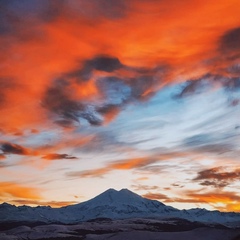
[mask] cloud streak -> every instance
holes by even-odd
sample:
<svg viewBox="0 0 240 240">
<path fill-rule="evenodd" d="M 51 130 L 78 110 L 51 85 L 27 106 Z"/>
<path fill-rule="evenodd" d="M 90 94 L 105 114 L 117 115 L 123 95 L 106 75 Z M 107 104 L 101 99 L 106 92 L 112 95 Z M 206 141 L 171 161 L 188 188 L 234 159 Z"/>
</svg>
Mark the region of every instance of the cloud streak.
<svg viewBox="0 0 240 240">
<path fill-rule="evenodd" d="M 173 153 L 158 154 L 150 156 L 142 157 L 132 158 L 121 160 L 116 161 L 108 162 L 104 167 L 90 170 L 80 171 L 71 172 L 67 173 L 68 178 L 69 177 L 101 177 L 105 175 L 110 172 L 118 170 L 121 171 L 137 169 L 139 170 L 143 169 L 144 171 L 146 167 L 152 164 L 156 163 L 160 161 L 165 161 L 170 159 L 179 158 L 185 157 L 190 155 L 188 153 L 180 152 L 171 152 Z"/>
<path fill-rule="evenodd" d="M 165 201 L 169 199 L 169 197 L 167 195 L 159 193 L 154 193 L 148 192 L 148 193 L 143 195 L 144 198 L 152 199 L 161 201 Z"/>
<path fill-rule="evenodd" d="M 230 172 L 224 171 L 225 170 L 221 167 L 216 167 L 218 168 L 215 168 L 203 170 L 199 172 L 198 173 L 197 177 L 192 180 L 200 182 L 200 185 L 205 186 L 211 186 L 217 188 L 222 188 L 232 184 L 233 183 L 240 180 L 240 170 L 238 169 L 237 169 L 233 171 L 228 171 Z"/>
<path fill-rule="evenodd" d="M 42 157 L 44 159 L 49 160 L 53 160 L 68 159 L 77 159 L 79 158 L 66 154 L 61 154 L 51 153 L 49 154 L 48 154 Z"/>
</svg>

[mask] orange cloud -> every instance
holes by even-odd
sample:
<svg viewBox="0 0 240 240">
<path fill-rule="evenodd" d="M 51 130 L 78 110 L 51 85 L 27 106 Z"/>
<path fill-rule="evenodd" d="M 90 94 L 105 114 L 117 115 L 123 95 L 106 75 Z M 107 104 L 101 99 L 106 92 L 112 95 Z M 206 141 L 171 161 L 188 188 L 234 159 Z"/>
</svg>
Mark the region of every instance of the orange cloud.
<svg viewBox="0 0 240 240">
<path fill-rule="evenodd" d="M 14 198 L 31 199 L 37 200 L 41 199 L 41 197 L 40 190 L 32 187 L 28 187 L 17 183 L 11 182 L 0 182 L 0 197 L 4 199 L 7 201 L 10 199 Z"/>
<path fill-rule="evenodd" d="M 169 199 L 169 197 L 164 194 L 158 193 L 154 193 L 148 192 L 147 194 L 141 195 L 145 198 L 152 199 L 156 200 L 165 201 Z"/>
<path fill-rule="evenodd" d="M 9 132 L 14 128 L 18 129 L 33 128 L 40 126 L 51 126 L 52 120 L 48 112 L 42 106 L 42 100 L 45 93 L 55 79 L 60 78 L 65 74 L 82 68 L 85 62 L 100 54 L 104 54 L 117 57 L 124 65 L 137 67 L 154 68 L 158 66 L 166 65 L 170 68 L 162 79 L 161 70 L 155 72 L 156 86 L 145 89 L 141 96 L 148 94 L 164 85 L 163 80 L 165 78 L 165 84 L 179 78 L 186 79 L 198 77 L 208 72 L 213 72 L 217 73 L 230 64 L 219 52 L 219 47 L 226 46 L 226 41 L 231 41 L 224 34 L 239 27 L 239 0 L 202 1 L 196 0 L 178 1 L 174 0 L 168 1 L 132 1 L 119 4 L 115 3 L 107 4 L 106 9 L 102 8 L 103 4 L 96 2 L 87 4 L 75 1 L 59 4 L 57 13 L 49 20 L 37 16 L 47 16 L 46 12 L 33 15 L 28 18 L 23 15 L 19 21 L 12 22 L 11 18 L 7 19 L 11 27 L 3 36 L 0 41 L 1 46 L 0 77 L 5 82 L 11 82 L 10 86 L 5 86 L 1 93 L 3 97 L 1 107 L 1 118 L 0 123 L 3 129 Z M 93 73 L 93 78 L 76 84 L 73 80 L 66 88 L 72 93 L 71 98 L 77 101 L 81 100 L 90 101 L 100 96 L 94 77 L 98 73 Z M 117 114 L 117 110 L 109 112 L 106 116 L 106 124 Z M 28 29 L 24 28 L 28 24 Z M 112 11 L 116 14 L 111 15 Z"/>
<path fill-rule="evenodd" d="M 239 202 L 240 198 L 239 194 L 235 192 L 221 191 L 217 191 L 200 193 L 195 191 L 186 191 L 186 195 L 181 198 L 170 198 L 165 200 L 166 203 L 178 202 L 179 203 L 189 203 L 206 204 L 210 205 L 217 209 L 221 211 L 238 211 L 240 210 L 239 206 Z"/>
<path fill-rule="evenodd" d="M 46 160 L 50 160 L 71 159 L 77 159 L 77 157 L 62 153 L 63 154 L 55 153 L 51 153 L 50 151 L 55 149 L 56 150 L 60 150 L 65 147 L 63 146 L 67 143 L 65 142 L 59 142 L 55 144 L 57 145 L 51 146 L 37 147 L 34 149 L 27 148 L 20 145 L 7 142 L 0 142 L 0 149 L 3 153 L 4 154 L 0 154 L 0 159 L 2 159 L 6 158 L 6 155 L 11 154 L 21 155 L 32 156 L 42 156 L 42 159 Z M 85 144 L 87 140 L 82 139 L 80 140 L 74 140 L 74 143 L 78 144 L 77 147 L 81 146 L 81 144 Z M 26 162 L 25 160 L 18 163 L 19 164 L 23 164 Z M 72 141 L 68 141 L 68 143 L 69 144 Z"/>
<path fill-rule="evenodd" d="M 139 178 L 135 180 L 139 181 L 145 181 L 149 179 L 148 177 L 139 177 Z"/>
<path fill-rule="evenodd" d="M 189 153 L 181 152 L 171 152 L 173 153 L 169 153 L 156 155 L 144 157 L 125 159 L 126 160 L 121 160 L 110 162 L 105 166 L 101 168 L 90 170 L 71 172 L 66 175 L 73 177 L 101 177 L 106 174 L 112 171 L 119 170 L 125 170 L 138 169 L 142 168 L 159 161 L 167 160 L 175 158 L 179 158 L 189 156 Z"/>
<path fill-rule="evenodd" d="M 129 159 L 122 161 L 121 160 L 109 163 L 108 165 L 102 168 L 90 170 L 82 171 L 78 172 L 74 172 L 67 174 L 70 176 L 77 177 L 75 176 L 84 177 L 100 177 L 108 173 L 109 172 L 116 170 L 127 170 L 137 168 L 154 162 L 157 161 L 156 159 L 147 157 L 142 157 L 144 158 L 137 158 Z"/>
<path fill-rule="evenodd" d="M 189 192 L 187 195 L 187 196 L 192 198 L 196 200 L 196 201 L 208 203 L 214 203 L 212 204 L 220 203 L 229 204 L 227 203 L 235 202 L 240 200 L 240 196 L 239 196 L 234 192 L 213 192 L 201 193 Z"/>
</svg>

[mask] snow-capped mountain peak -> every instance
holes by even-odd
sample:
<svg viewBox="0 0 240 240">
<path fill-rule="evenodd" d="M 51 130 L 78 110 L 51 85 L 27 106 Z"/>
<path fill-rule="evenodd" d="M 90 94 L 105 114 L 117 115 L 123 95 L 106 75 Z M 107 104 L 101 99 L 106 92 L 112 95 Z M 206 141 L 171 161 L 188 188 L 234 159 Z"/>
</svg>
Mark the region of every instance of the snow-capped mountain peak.
<svg viewBox="0 0 240 240">
<path fill-rule="evenodd" d="M 88 203 L 91 203 L 99 206 L 100 205 L 120 205 L 124 204 L 135 205 L 140 202 L 144 201 L 144 198 L 134 193 L 127 189 L 122 189 L 118 191 L 114 189 L 111 188 L 107 190 L 94 198 L 88 201 Z"/>
<path fill-rule="evenodd" d="M 180 218 L 192 221 L 196 221 L 212 223 L 219 223 L 228 225 L 231 224 L 238 224 L 240 221 L 240 214 L 234 213 L 222 213 L 218 211 L 209 211 L 205 209 L 201 209 L 179 210 L 155 200 L 146 199 L 134 193 L 127 189 L 122 189 L 118 191 L 114 189 L 109 189 L 89 201 L 60 208 L 42 207 L 34 207 L 36 208 L 25 206 L 18 207 L 6 203 L 0 204 L 0 222 L 19 221 L 37 222 L 35 221 L 48 222 L 75 223 L 92 219 L 101 218 L 121 219 L 134 218 Z"/>
</svg>

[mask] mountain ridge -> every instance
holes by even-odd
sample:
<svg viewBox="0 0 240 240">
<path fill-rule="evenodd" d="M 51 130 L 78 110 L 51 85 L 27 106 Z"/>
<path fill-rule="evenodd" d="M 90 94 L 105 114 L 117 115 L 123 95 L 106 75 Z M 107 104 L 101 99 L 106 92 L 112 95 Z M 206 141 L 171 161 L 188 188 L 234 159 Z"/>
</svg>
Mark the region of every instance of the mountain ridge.
<svg viewBox="0 0 240 240">
<path fill-rule="evenodd" d="M 4 203 L 0 204 L 0 222 L 17 221 L 26 221 L 30 222 L 39 221 L 48 223 L 55 222 L 59 222 L 69 224 L 86 221 L 98 218 L 122 219 L 139 218 L 178 218 L 185 219 L 191 221 L 195 221 L 213 223 L 217 223 L 227 225 L 236 225 L 240 227 L 240 213 L 229 212 L 211 211 L 204 209 L 199 209 L 197 208 L 185 210 L 180 210 L 164 204 L 158 201 L 145 198 L 127 189 L 122 189 L 118 191 L 111 188 L 89 200 L 81 203 L 58 208 L 53 208 L 45 206 L 31 207 L 26 205 L 17 207 L 8 203 Z"/>
</svg>

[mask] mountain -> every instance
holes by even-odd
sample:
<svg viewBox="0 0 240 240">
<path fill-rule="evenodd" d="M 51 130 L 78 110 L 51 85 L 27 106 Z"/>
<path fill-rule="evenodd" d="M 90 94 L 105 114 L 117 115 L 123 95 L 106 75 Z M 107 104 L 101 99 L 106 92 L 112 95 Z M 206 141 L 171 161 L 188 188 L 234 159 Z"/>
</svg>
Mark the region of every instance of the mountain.
<svg viewBox="0 0 240 240">
<path fill-rule="evenodd" d="M 143 218 L 153 218 L 157 219 L 176 218 L 186 219 L 190 221 L 195 221 L 215 224 L 216 223 L 223 224 L 229 226 L 240 226 L 240 213 L 224 213 L 217 211 L 209 211 L 205 209 L 201 209 L 179 210 L 164 204 L 158 201 L 144 198 L 132 192 L 127 189 L 123 189 L 119 191 L 113 189 L 109 189 L 92 199 L 88 201 L 74 205 L 58 208 L 54 208 L 42 206 L 35 207 L 23 206 L 16 207 L 16 206 L 5 203 L 0 205 L 0 222 L 32 222 L 55 223 L 62 223 L 69 224 L 87 221 L 93 219 L 101 218 L 120 219 Z"/>
<path fill-rule="evenodd" d="M 105 218 L 118 219 L 137 217 L 152 217 L 167 216 L 171 212 L 179 211 L 171 207 L 167 206 L 162 203 L 158 201 L 146 199 L 126 189 L 124 189 L 117 191 L 113 189 L 109 189 L 96 197 L 86 202 L 70 206 L 65 207 L 66 212 L 78 214 L 78 216 L 81 216 L 81 220 L 86 220 L 103 217 Z"/>
</svg>

